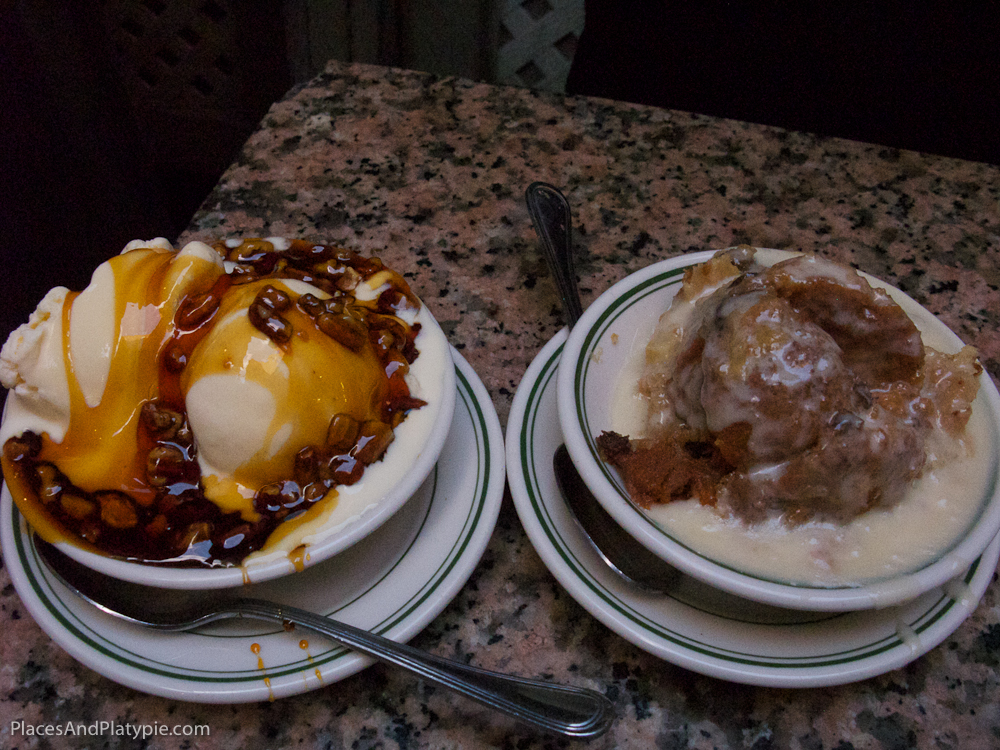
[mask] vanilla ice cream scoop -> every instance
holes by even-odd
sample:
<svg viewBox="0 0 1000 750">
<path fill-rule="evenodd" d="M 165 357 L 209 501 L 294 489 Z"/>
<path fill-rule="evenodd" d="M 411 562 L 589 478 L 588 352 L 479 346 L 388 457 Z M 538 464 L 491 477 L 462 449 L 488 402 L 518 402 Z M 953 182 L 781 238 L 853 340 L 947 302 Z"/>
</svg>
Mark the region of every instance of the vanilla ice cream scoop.
<svg viewBox="0 0 1000 750">
<path fill-rule="evenodd" d="M 269 285 L 297 295 L 329 296 L 312 286 L 292 280 L 277 282 L 265 280 L 233 288 L 223 299 L 214 327 L 193 351 L 180 381 L 196 445 L 206 496 L 226 511 L 239 511 L 252 520 L 254 495 L 264 485 L 293 475 L 296 452 L 303 446 L 324 443 L 333 416 L 346 413 L 359 423 L 378 418 L 387 387 L 378 358 L 370 347 L 354 351 L 316 329 L 305 312 L 292 306 L 283 313 L 294 332 L 287 346 L 279 345 L 252 324 L 247 312 L 258 294 Z"/>
<path fill-rule="evenodd" d="M 0 354 L 4 386 L 13 389 L 7 405 L 8 414 L 0 430 L 0 443 L 29 429 L 60 445 L 59 469 L 80 489 L 92 491 L 113 486 L 148 496 L 136 454 L 137 409 L 158 379 L 158 348 L 170 334 L 173 316 L 184 298 L 210 288 L 225 272 L 220 254 L 202 242 L 193 242 L 177 253 L 164 239 L 145 243 L 130 243 L 122 254 L 98 266 L 87 289 L 77 294 L 58 287 L 47 295 L 30 321 L 12 333 Z"/>
</svg>

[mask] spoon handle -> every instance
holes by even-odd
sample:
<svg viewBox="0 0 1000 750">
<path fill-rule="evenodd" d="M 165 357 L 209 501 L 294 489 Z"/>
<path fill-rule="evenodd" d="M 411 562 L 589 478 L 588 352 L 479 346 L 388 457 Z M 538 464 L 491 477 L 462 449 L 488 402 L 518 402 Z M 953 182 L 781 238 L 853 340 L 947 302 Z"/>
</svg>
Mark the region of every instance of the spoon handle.
<svg viewBox="0 0 1000 750">
<path fill-rule="evenodd" d="M 612 704 L 606 697 L 595 691 L 491 672 L 430 654 L 352 626 L 308 611 L 256 599 L 241 599 L 233 604 L 235 614 L 241 617 L 287 622 L 324 635 L 352 649 L 405 669 L 430 682 L 449 689 L 539 728 L 571 737 L 586 739 L 597 737 L 609 728 L 614 717 Z"/>
<path fill-rule="evenodd" d="M 571 213 L 568 201 L 558 188 L 548 183 L 534 181 L 526 190 L 525 199 L 537 233 L 540 239 L 550 267 L 553 271 L 570 329 L 574 326 L 582 314 L 582 309 L 573 262 Z"/>
</svg>

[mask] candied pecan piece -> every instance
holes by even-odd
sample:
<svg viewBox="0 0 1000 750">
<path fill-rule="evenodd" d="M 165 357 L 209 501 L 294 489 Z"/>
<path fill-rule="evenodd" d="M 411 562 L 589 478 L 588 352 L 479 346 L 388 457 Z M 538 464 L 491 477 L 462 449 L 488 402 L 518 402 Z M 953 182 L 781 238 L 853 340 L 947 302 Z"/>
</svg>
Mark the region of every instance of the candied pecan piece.
<svg viewBox="0 0 1000 750">
<path fill-rule="evenodd" d="M 328 490 L 328 489 L 322 482 L 315 482 L 306 486 L 303 492 L 303 496 L 307 504 L 311 505 L 324 498 Z"/>
<path fill-rule="evenodd" d="M 184 423 L 184 417 L 180 412 L 163 406 L 155 401 L 146 401 L 141 408 L 140 417 L 144 425 L 159 438 L 168 439 L 173 438 Z"/>
<path fill-rule="evenodd" d="M 242 241 L 240 245 L 228 251 L 228 259 L 240 263 L 257 263 L 266 259 L 267 256 L 274 253 L 274 246 L 271 242 L 260 239 L 250 239 Z"/>
<path fill-rule="evenodd" d="M 96 497 L 100 505 L 100 516 L 103 523 L 111 528 L 120 529 L 129 529 L 135 527 L 138 522 L 138 514 L 131 498 L 123 492 L 107 490 L 96 493 Z"/>
<path fill-rule="evenodd" d="M 303 498 L 299 486 L 296 482 L 284 480 L 266 485 L 258 490 L 254 498 L 254 507 L 259 513 L 280 514 L 284 509 L 286 513 L 300 504 Z"/>
<path fill-rule="evenodd" d="M 82 520 L 95 512 L 96 507 L 93 502 L 73 493 L 67 491 L 62 493 L 59 501 L 62 508 L 68 515 L 77 520 Z"/>
<path fill-rule="evenodd" d="M 291 298 L 286 292 L 277 288 L 272 285 L 266 285 L 256 296 L 254 301 L 259 301 L 271 309 L 279 312 L 285 310 L 291 306 Z"/>
<path fill-rule="evenodd" d="M 337 282 L 346 274 L 349 267 L 332 259 L 326 259 L 316 263 L 312 267 L 312 271 L 319 276 Z"/>
<path fill-rule="evenodd" d="M 362 424 L 353 454 L 358 460 L 366 464 L 370 464 L 381 458 L 385 451 L 394 439 L 394 433 L 391 425 L 375 420 L 368 420 Z"/>
<path fill-rule="evenodd" d="M 39 482 L 38 489 L 38 495 L 43 504 L 47 504 L 58 498 L 64 490 L 66 482 L 60 471 L 52 464 L 46 462 L 35 465 L 35 474 Z"/>
<path fill-rule="evenodd" d="M 189 330 L 197 327 L 210 318 L 219 308 L 222 299 L 211 291 L 198 294 L 185 297 L 181 302 L 175 315 L 175 323 L 179 328 Z"/>
<path fill-rule="evenodd" d="M 212 523 L 205 521 L 191 523 L 179 536 L 178 540 L 173 549 L 176 554 L 182 554 L 187 551 L 193 546 L 203 542 L 210 541 L 213 528 Z"/>
<path fill-rule="evenodd" d="M 360 479 L 364 470 L 364 463 L 354 456 L 353 451 L 349 453 L 333 455 L 329 460 L 320 466 L 320 476 L 324 481 L 336 485 L 352 485 Z"/>
<path fill-rule="evenodd" d="M 384 330 L 373 333 L 373 343 L 377 353 L 380 357 L 384 357 L 389 352 L 396 347 L 397 339 L 391 331 Z"/>
<path fill-rule="evenodd" d="M 323 311 L 337 315 L 342 315 L 345 311 L 345 303 L 343 297 L 332 297 L 322 302 L 323 307 Z"/>
<path fill-rule="evenodd" d="M 409 370 L 409 364 L 405 356 L 398 350 L 388 351 L 383 360 L 385 364 L 384 369 L 386 376 L 390 378 L 397 376 L 402 377 L 406 375 Z"/>
<path fill-rule="evenodd" d="M 345 413 L 333 415 L 328 428 L 326 442 L 328 446 L 337 452 L 345 452 L 353 446 L 359 434 L 360 425 L 356 419 Z"/>
<path fill-rule="evenodd" d="M 298 299 L 298 304 L 300 308 L 312 317 L 315 317 L 325 311 L 324 302 L 311 293 L 302 294 Z"/>
<path fill-rule="evenodd" d="M 254 326 L 277 344 L 284 344 L 291 340 L 292 332 L 292 326 L 287 320 L 261 300 L 255 300 L 250 306 L 248 311 L 249 319 Z"/>
<path fill-rule="evenodd" d="M 4 445 L 4 452 L 8 460 L 16 462 L 37 456 L 41 449 L 41 437 L 36 433 L 29 431 L 25 431 L 22 435 L 9 438 Z"/>
<path fill-rule="evenodd" d="M 252 265 L 244 264 L 237 264 L 232 269 L 229 274 L 232 281 L 233 285 L 238 286 L 254 281 L 257 277 L 257 271 Z"/>
<path fill-rule="evenodd" d="M 318 316 L 316 320 L 318 328 L 325 334 L 352 351 L 358 351 L 363 345 L 366 339 L 366 331 L 364 325 L 350 315 L 344 314 L 338 315 L 326 312 Z"/>
<path fill-rule="evenodd" d="M 393 314 L 408 308 L 418 308 L 419 306 L 415 299 L 411 299 L 412 295 L 408 296 L 404 291 L 395 287 L 391 287 L 380 294 L 377 301 L 377 307 L 380 312 L 385 313 Z"/>
<path fill-rule="evenodd" d="M 226 531 L 215 542 L 225 550 L 231 550 L 247 542 L 252 537 L 253 527 L 251 524 L 240 524 Z"/>
<path fill-rule="evenodd" d="M 327 246 L 297 239 L 291 241 L 290 246 L 284 253 L 290 259 L 299 263 L 307 263 L 316 258 L 321 259 L 329 256 L 329 251 Z"/>
<path fill-rule="evenodd" d="M 340 276 L 336 282 L 336 286 L 343 291 L 352 291 L 357 287 L 361 280 L 361 274 L 352 267 L 348 266 L 345 270 L 344 274 Z"/>
<path fill-rule="evenodd" d="M 351 304 L 350 302 L 342 304 L 344 312 L 350 317 L 363 324 L 366 324 L 369 316 L 369 312 L 368 308 L 361 304 Z"/>
<path fill-rule="evenodd" d="M 183 475 L 185 468 L 185 457 L 180 448 L 169 444 L 158 444 L 151 449 L 147 457 L 146 473 L 149 483 L 156 487 L 163 487 Z"/>
<path fill-rule="evenodd" d="M 322 458 L 315 446 L 305 446 L 297 452 L 294 465 L 294 478 L 299 485 L 303 486 L 312 482 L 317 478 L 318 474 L 319 465 Z"/>
</svg>

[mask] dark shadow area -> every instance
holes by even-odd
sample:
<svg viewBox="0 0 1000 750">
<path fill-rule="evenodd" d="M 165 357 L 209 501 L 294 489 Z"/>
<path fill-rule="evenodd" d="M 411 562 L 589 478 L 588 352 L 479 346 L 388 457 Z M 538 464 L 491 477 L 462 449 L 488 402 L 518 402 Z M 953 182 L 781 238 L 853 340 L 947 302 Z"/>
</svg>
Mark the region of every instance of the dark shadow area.
<svg viewBox="0 0 1000 750">
<path fill-rule="evenodd" d="M 854 3 L 815 2 L 794 4 L 709 0 L 691 3 L 635 0 L 586 0 L 586 25 L 578 45 L 566 90 L 572 93 L 606 97 L 992 163 L 1000 164 L 1000 137 L 996 128 L 1000 111 L 1000 59 L 996 47 L 1000 10 L 996 5 L 898 2 Z"/>
<path fill-rule="evenodd" d="M 290 85 L 279 2 L 273 0 L 173 2 L 165 0 L 106 0 L 100 3 L 67 3 L 50 0 L 0 3 L 0 210 L 0 340 L 27 318 L 47 289 L 59 285 L 82 290 L 97 264 L 119 252 L 129 240 L 160 237 L 177 238 L 268 108 Z"/>
</svg>

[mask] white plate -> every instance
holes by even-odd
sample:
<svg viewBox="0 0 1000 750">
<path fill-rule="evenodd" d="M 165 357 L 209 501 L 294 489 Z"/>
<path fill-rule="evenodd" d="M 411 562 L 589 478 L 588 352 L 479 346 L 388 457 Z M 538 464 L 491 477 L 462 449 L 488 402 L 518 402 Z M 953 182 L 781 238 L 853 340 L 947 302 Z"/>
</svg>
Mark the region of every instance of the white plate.
<svg viewBox="0 0 1000 750">
<path fill-rule="evenodd" d="M 409 640 L 438 615 L 462 587 L 480 559 L 497 520 L 505 483 L 501 425 L 486 389 L 467 362 L 453 350 L 459 392 L 451 429 L 436 468 L 410 501 L 374 533 L 333 558 L 282 579 L 246 587 L 245 593 L 319 612 L 402 642 Z M 259 623 L 225 623 L 193 633 L 164 634 L 129 625 L 85 604 L 54 579 L 37 557 L 27 527 L 4 486 L 0 522 L 4 561 L 24 605 L 43 630 L 77 660 L 115 681 L 152 694 L 196 702 L 227 703 L 259 701 L 301 693 L 335 682 L 368 666 L 372 660 L 335 645 L 323 637 Z"/>
<path fill-rule="evenodd" d="M 576 523 L 558 492 L 551 457 L 562 440 L 556 405 L 556 374 L 566 335 L 565 329 L 546 345 L 532 363 L 519 386 L 513 402 L 506 433 L 508 481 L 518 514 L 535 548 L 554 576 L 583 607 L 623 638 L 654 655 L 697 672 L 737 682 L 775 687 L 810 687 L 840 684 L 865 679 L 903 666 L 938 645 L 960 625 L 980 601 L 1000 558 L 1000 536 L 995 540 L 961 577 L 908 603 L 887 609 L 826 615 L 818 621 L 816 612 L 802 613 L 802 620 L 770 625 L 746 621 L 737 611 L 727 616 L 713 614 L 668 596 L 645 593 L 623 582 L 602 562 Z"/>
</svg>

